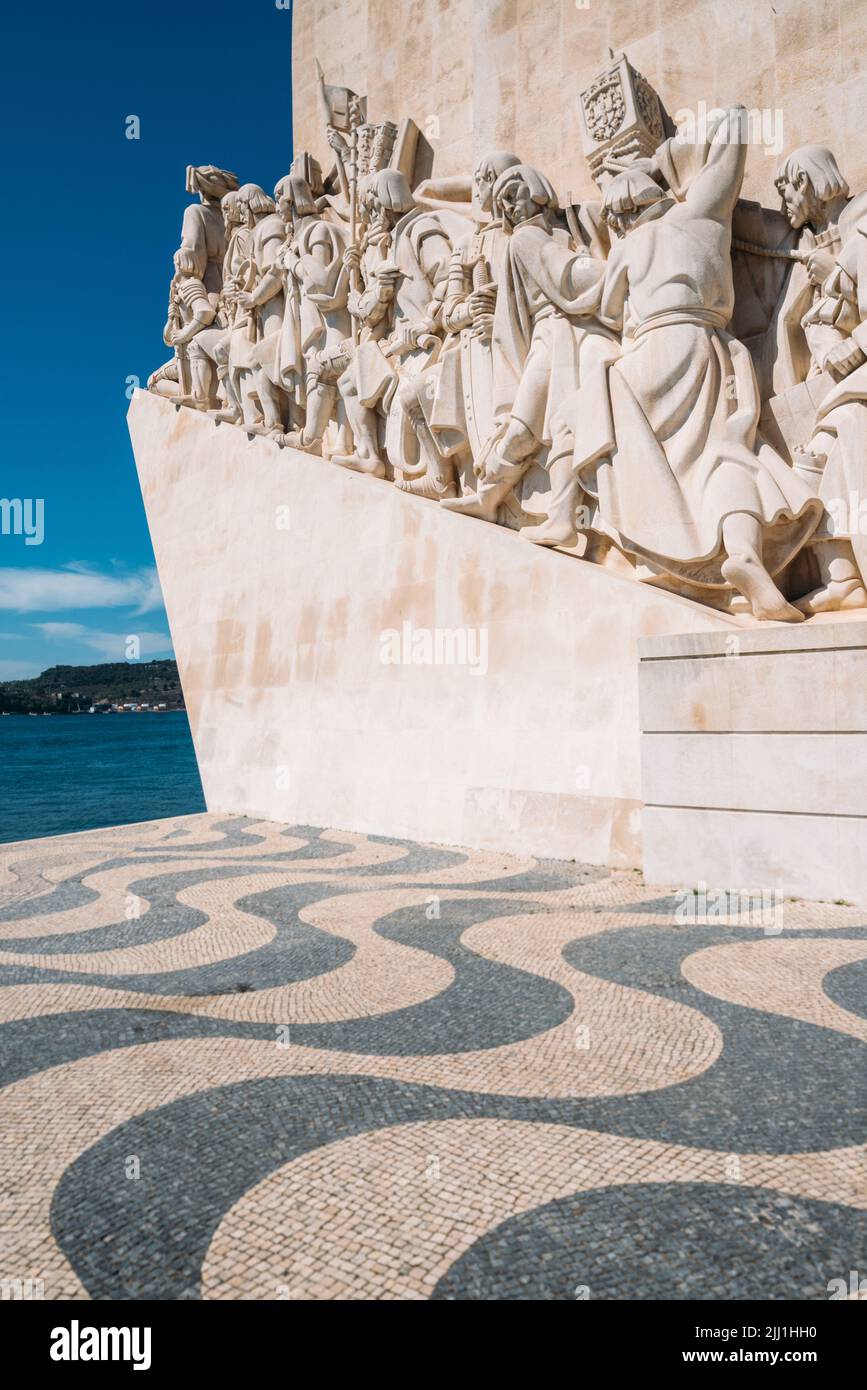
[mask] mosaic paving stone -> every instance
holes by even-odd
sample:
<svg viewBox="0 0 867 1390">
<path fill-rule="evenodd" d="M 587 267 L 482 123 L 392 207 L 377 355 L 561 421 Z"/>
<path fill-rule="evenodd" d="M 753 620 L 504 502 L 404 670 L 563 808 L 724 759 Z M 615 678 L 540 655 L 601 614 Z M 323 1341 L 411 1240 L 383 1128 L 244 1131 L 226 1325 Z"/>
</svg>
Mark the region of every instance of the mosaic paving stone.
<svg viewBox="0 0 867 1390">
<path fill-rule="evenodd" d="M 863 1265 L 867 1195 L 867 913 L 845 905 L 785 902 L 781 930 L 766 931 L 743 916 L 683 915 L 683 895 L 646 890 L 638 874 L 207 814 L 3 846 L 0 856 L 0 1205 L 4 1278 L 42 1278 L 47 1298 L 564 1300 L 568 1299 L 827 1298 L 828 1283 Z"/>
</svg>

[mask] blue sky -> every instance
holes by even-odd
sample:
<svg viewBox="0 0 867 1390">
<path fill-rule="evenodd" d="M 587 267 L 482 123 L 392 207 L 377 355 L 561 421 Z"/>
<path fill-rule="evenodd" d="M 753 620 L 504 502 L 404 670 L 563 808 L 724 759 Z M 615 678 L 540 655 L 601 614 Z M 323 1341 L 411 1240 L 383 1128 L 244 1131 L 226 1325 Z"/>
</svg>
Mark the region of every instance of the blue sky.
<svg viewBox="0 0 867 1390">
<path fill-rule="evenodd" d="M 0 499 L 44 500 L 44 541 L 28 546 L 11 513 L 0 539 L 0 680 L 35 674 L 50 665 L 124 659 L 127 634 L 140 637 L 142 660 L 172 653 L 125 421 L 128 377 L 146 378 L 168 356 L 161 339 L 173 252 L 179 241 L 187 163 L 215 163 L 271 190 L 291 159 L 291 11 L 283 0 L 202 0 L 190 7 L 163 0 L 90 0 L 86 7 L 46 0 L 6 11 L 0 92 L 5 150 L 6 214 L 0 225 L 3 274 L 2 422 L 0 426 Z M 125 138 L 129 115 L 140 117 L 141 139 Z"/>
</svg>

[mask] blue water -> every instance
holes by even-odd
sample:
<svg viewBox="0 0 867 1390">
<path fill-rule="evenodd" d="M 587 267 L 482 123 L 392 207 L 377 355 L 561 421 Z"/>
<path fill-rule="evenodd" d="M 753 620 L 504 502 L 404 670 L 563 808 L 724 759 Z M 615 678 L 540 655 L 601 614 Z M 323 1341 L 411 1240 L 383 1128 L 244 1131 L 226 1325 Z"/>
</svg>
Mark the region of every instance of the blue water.
<svg viewBox="0 0 867 1390">
<path fill-rule="evenodd" d="M 0 843 L 203 811 L 205 806 L 186 712 L 176 711 L 154 714 L 0 717 Z"/>
</svg>

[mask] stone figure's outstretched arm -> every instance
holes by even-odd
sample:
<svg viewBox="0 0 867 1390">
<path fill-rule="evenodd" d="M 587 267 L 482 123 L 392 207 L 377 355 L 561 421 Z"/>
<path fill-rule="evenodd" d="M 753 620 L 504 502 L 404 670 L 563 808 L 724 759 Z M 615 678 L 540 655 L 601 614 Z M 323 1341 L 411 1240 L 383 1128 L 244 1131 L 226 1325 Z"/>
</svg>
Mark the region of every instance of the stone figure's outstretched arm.
<svg viewBox="0 0 867 1390">
<path fill-rule="evenodd" d="M 413 197 L 417 206 L 433 211 L 442 209 L 469 212 L 472 201 L 472 178 L 468 175 L 456 175 L 451 177 L 425 178 L 413 191 Z"/>
<path fill-rule="evenodd" d="M 704 142 L 691 141 L 675 136 L 664 142 L 657 150 L 653 158 L 653 169 L 662 173 L 676 197 L 697 214 L 724 223 L 730 220 L 742 186 L 748 147 L 747 111 L 741 104 L 729 108 L 708 123 L 707 138 Z"/>
</svg>

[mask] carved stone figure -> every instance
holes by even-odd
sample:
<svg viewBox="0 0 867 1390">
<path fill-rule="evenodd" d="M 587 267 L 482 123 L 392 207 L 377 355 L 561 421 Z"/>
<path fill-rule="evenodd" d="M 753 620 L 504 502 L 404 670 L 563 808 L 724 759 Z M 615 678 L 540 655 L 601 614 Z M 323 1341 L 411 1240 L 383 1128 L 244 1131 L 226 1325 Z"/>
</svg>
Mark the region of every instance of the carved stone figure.
<svg viewBox="0 0 867 1390">
<path fill-rule="evenodd" d="M 233 320 L 235 311 L 234 292 L 236 271 L 245 253 L 242 235 L 241 209 L 237 191 L 230 191 L 223 197 L 221 205 L 226 241 L 218 315 L 212 326 L 199 331 L 190 342 L 189 355 L 193 394 L 200 409 L 216 408 L 217 418 L 239 423 L 242 414 L 238 395 L 229 363 Z M 214 372 L 219 400 L 214 399 Z"/>
<path fill-rule="evenodd" d="M 200 262 L 192 248 L 182 245 L 174 255 L 175 274 L 171 283 L 168 313 L 163 335 L 166 345 L 174 348 L 174 356 L 150 377 L 147 388 L 158 394 L 175 397 L 187 404 L 200 406 L 210 392 L 200 376 L 194 386 L 188 353 L 189 345 L 198 333 L 209 328 L 216 318 L 219 296 L 217 292 L 208 293 L 202 278 L 196 272 Z"/>
<path fill-rule="evenodd" d="M 198 194 L 200 202 L 189 206 L 184 212 L 181 245 L 193 254 L 194 274 L 202 280 L 208 293 L 219 293 L 222 286 L 222 271 L 226 248 L 224 223 L 221 208 L 221 200 L 227 193 L 238 190 L 238 181 L 235 174 L 212 165 L 187 167 L 186 188 L 188 193 Z"/>
<path fill-rule="evenodd" d="M 502 173 L 493 188 L 493 204 L 510 229 L 493 319 L 495 426 L 474 464 L 479 477 L 477 491 L 443 503 L 448 509 L 491 521 L 541 450 L 551 449 L 555 436 L 558 405 L 578 388 L 585 375 L 599 369 L 617 350 L 616 338 L 596 319 L 605 264 L 591 257 L 583 246 L 577 252 L 567 234 L 553 225 L 552 212 L 557 206 L 556 195 L 545 177 L 530 166 L 517 165 Z M 574 539 L 573 511 L 578 490 L 568 457 L 551 481 L 556 500 L 552 505 L 551 530 L 559 526 L 568 539 Z M 566 457 L 568 450 L 554 448 L 552 458 Z M 530 536 L 545 543 L 545 535 Z"/>
<path fill-rule="evenodd" d="M 827 511 L 811 543 L 821 585 L 798 604 L 808 613 L 867 607 L 867 509 L 861 506 L 867 495 L 867 219 L 867 194 L 849 198 L 849 188 L 830 149 L 811 145 L 794 151 L 783 162 L 776 181 L 790 223 L 800 234 L 798 249 L 803 259 L 793 270 L 787 298 L 791 310 L 801 311 L 800 324 L 809 354 L 806 378 L 821 377 L 822 385 L 811 436 L 795 456 L 797 470 L 816 486 Z"/>
<path fill-rule="evenodd" d="M 457 495 L 459 470 L 470 465 L 494 427 L 492 342 L 494 308 L 508 240 L 500 217 L 491 217 L 493 188 L 499 174 L 521 162 L 512 152 L 495 152 L 482 158 L 466 185 L 481 216 L 487 220 L 468 228 L 451 254 L 440 322 L 445 336 L 440 353 L 428 368 L 400 385 L 401 397 L 416 431 L 424 471 L 414 478 L 406 469 L 398 488 L 436 500 Z M 460 211 L 464 200 L 443 195 L 463 193 L 462 181 L 425 181 L 425 205 L 451 215 Z M 451 232 L 458 226 L 450 215 Z"/>
<path fill-rule="evenodd" d="M 433 177 L 430 146 L 412 119 L 368 121 L 366 97 L 318 78 L 321 111 L 334 161 L 327 174 L 312 153 L 300 151 L 270 196 L 213 165 L 188 168 L 186 187 L 200 199 L 185 211 L 164 337 L 175 355 L 148 380 L 150 389 L 284 445 L 381 479 L 456 513 L 511 526 L 530 543 L 564 548 L 704 603 L 762 620 L 797 622 L 815 613 L 867 606 L 867 194 L 852 198 L 830 149 L 806 145 L 785 158 L 775 179 L 786 215 L 739 199 L 748 148 L 748 114 L 742 106 L 711 115 L 705 137 L 675 135 L 661 99 L 622 54 L 610 54 L 605 70 L 579 96 L 583 149 L 604 201 L 561 206 L 548 178 L 507 150 L 488 154 L 470 174 Z"/>
<path fill-rule="evenodd" d="M 343 259 L 346 248 L 346 230 L 321 215 L 309 184 L 299 175 L 291 175 L 277 187 L 278 211 L 292 230 L 290 242 L 283 252 L 282 263 L 286 276 L 286 304 L 280 348 L 280 368 L 283 384 L 298 381 L 303 388 L 294 392 L 305 400 L 306 414 L 302 426 L 286 434 L 284 443 L 314 453 L 322 453 L 322 442 L 330 419 L 337 414 L 336 452 L 347 453 L 351 447 L 344 407 L 337 391 L 337 381 L 348 362 L 351 349 L 351 322 L 348 310 L 349 277 Z"/>
<path fill-rule="evenodd" d="M 280 257 L 286 237 L 286 229 L 272 199 L 257 185 L 246 184 L 239 191 L 239 201 L 250 233 L 248 247 L 248 286 L 235 292 L 235 301 L 247 320 L 249 342 L 245 354 L 247 367 L 252 376 L 263 418 L 261 423 L 252 417 L 249 391 L 244 398 L 244 428 L 282 438 L 286 425 L 287 406 L 279 375 L 278 351 L 284 312 L 283 274 Z"/>
<path fill-rule="evenodd" d="M 651 166 L 683 200 L 666 193 L 647 171 L 633 170 L 616 176 L 605 191 L 605 213 L 619 238 L 607 265 L 601 309 L 602 321 L 623 332 L 623 351 L 603 382 L 594 377 L 578 403 L 575 430 L 575 467 L 585 489 L 598 503 L 598 521 L 623 549 L 645 560 L 654 571 L 709 590 L 735 589 L 745 596 L 755 617 L 798 622 L 804 615 L 787 602 L 774 580 L 816 528 L 822 512 L 806 485 L 757 434 L 760 399 L 748 350 L 724 330 L 732 314 L 731 218 L 742 180 L 747 148 L 741 127 L 743 108 L 729 109 L 709 131 L 706 145 L 689 145 L 672 138 L 659 147 Z"/>
<path fill-rule="evenodd" d="M 432 354 L 438 351 L 441 307 L 452 247 L 438 214 L 416 210 L 404 175 L 394 169 L 368 176 L 361 188 L 367 216 L 367 229 L 361 247 L 348 246 L 344 260 L 350 276 L 360 272 L 364 289 L 350 291 L 348 310 L 362 327 L 361 339 L 338 383 L 356 443 L 352 455 L 333 455 L 334 463 L 382 477 L 386 471 L 377 413 L 383 416 L 393 468 L 412 467 L 415 435 L 403 401 L 398 395 L 398 361 L 407 376 L 419 374 L 430 364 Z"/>
</svg>

